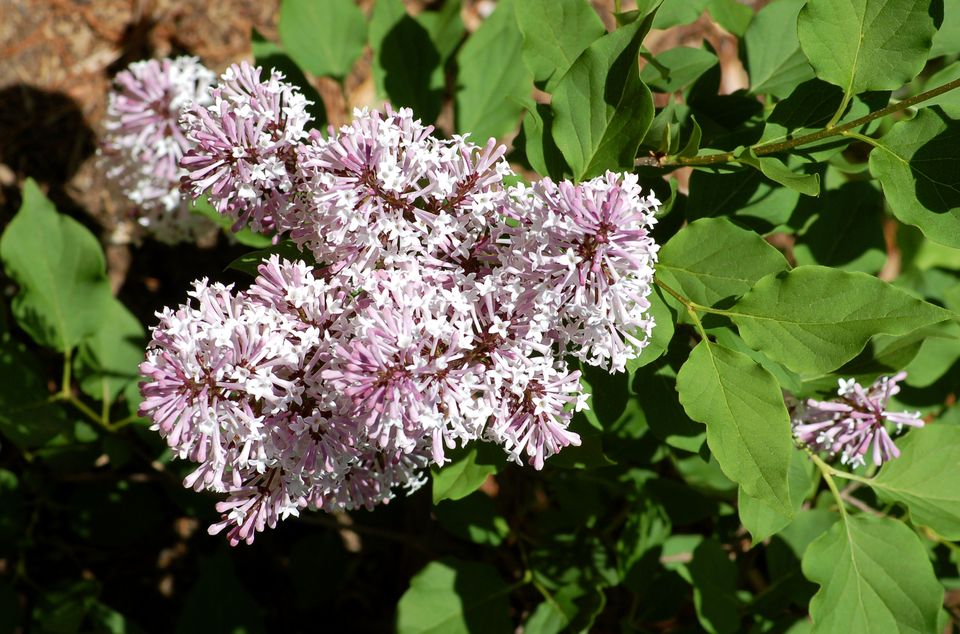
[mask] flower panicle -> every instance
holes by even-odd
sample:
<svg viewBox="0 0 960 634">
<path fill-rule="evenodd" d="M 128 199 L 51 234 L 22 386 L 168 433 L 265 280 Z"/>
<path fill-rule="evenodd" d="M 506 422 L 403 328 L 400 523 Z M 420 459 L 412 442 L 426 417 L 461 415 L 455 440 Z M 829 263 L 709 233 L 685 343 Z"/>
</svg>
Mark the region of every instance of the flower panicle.
<svg viewBox="0 0 960 634">
<path fill-rule="evenodd" d="M 407 109 L 357 110 L 352 123 L 323 135 L 306 129 L 300 101 L 278 75 L 241 65 L 226 70 L 208 105 L 194 105 L 184 117 L 194 146 L 182 158 L 184 190 L 207 197 L 240 226 L 288 235 L 304 254 L 304 262 L 269 257 L 247 290 L 198 281 L 188 304 L 161 312 L 143 366 L 143 413 L 179 456 L 199 465 L 185 485 L 227 495 L 211 532 L 225 531 L 231 543 L 250 542 L 257 533 L 307 508 L 329 511 L 370 508 L 424 485 L 427 466 L 448 463 L 451 450 L 477 441 L 500 445 L 510 460 L 542 469 L 550 457 L 582 440 L 570 427 L 575 413 L 588 408 L 579 370 L 568 367 L 567 357 L 617 372 L 642 351 L 654 325 L 648 300 L 658 248 L 651 235 L 659 202 L 641 189 L 635 176 L 610 173 L 579 184 L 546 180 L 531 186 L 508 186 L 516 177 L 494 139 L 480 146 L 461 136 L 440 140 Z"/>
</svg>

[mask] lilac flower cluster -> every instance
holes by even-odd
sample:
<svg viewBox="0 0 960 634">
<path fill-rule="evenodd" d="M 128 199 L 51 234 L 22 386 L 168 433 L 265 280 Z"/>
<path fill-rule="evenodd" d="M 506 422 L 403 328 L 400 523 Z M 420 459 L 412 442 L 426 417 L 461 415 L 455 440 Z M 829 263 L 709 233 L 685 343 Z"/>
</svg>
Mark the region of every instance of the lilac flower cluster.
<svg viewBox="0 0 960 634">
<path fill-rule="evenodd" d="M 115 89 L 110 93 L 103 141 L 99 150 L 102 164 L 109 179 L 134 206 L 135 217 L 144 230 L 159 240 L 170 243 L 191 240 L 212 226 L 209 220 L 189 212 L 189 201 L 181 196 L 179 186 L 185 172 L 179 164 L 190 144 L 179 121 L 181 110 L 189 104 L 205 105 L 210 103 L 210 90 L 215 80 L 215 74 L 201 64 L 197 58 L 184 56 L 179 58 L 135 62 L 115 77 Z"/>
<path fill-rule="evenodd" d="M 865 464 L 867 454 L 871 453 L 873 463 L 878 466 L 900 455 L 887 428 L 887 423 L 893 424 L 899 433 L 904 426 L 919 427 L 925 425 L 918 412 L 894 412 L 886 409 L 891 397 L 901 391 L 898 383 L 906 377 L 906 373 L 902 372 L 892 376 L 882 376 L 866 389 L 853 379 L 839 379 L 838 398 L 828 401 L 809 399 L 794 406 L 792 420 L 795 437 L 812 449 L 833 455 L 840 454 L 842 463 L 855 467 Z"/>
<path fill-rule="evenodd" d="M 305 133 L 304 100 L 276 73 L 261 81 L 259 70 L 242 64 L 226 72 L 210 106 L 194 105 L 185 117 L 194 146 L 184 157 L 184 188 L 208 198 L 240 225 L 287 234 L 305 254 L 304 262 L 269 258 L 248 291 L 197 281 L 190 304 L 162 312 L 142 367 L 143 412 L 180 456 L 199 464 L 186 485 L 227 494 L 211 532 L 227 529 L 230 542 L 252 541 L 256 532 L 304 509 L 346 510 L 388 502 L 399 487 L 411 491 L 423 484 L 426 466 L 447 462 L 446 451 L 475 440 L 500 444 L 511 460 L 541 469 L 546 459 L 581 439 L 569 427 L 573 414 L 587 406 L 578 371 L 567 367 L 566 355 L 618 372 L 641 352 L 653 327 L 648 298 L 658 248 L 649 234 L 659 201 L 641 192 L 635 176 L 610 174 L 578 185 L 543 180 L 531 186 L 507 186 L 515 176 L 494 140 L 480 147 L 461 137 L 439 140 L 408 111 L 356 112 L 355 122 L 329 134 Z"/>
</svg>

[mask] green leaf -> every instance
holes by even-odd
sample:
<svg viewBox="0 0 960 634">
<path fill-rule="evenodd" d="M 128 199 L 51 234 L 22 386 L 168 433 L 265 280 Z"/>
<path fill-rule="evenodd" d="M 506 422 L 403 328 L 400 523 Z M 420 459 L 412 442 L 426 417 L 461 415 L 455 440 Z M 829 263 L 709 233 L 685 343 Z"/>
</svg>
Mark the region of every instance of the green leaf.
<svg viewBox="0 0 960 634">
<path fill-rule="evenodd" d="M 748 6 L 735 0 L 711 0 L 707 6 L 707 9 L 714 20 L 727 31 L 737 36 L 743 36 L 754 16 L 753 10 Z"/>
<path fill-rule="evenodd" d="M 905 632 L 932 633 L 937 631 L 937 618 L 943 598 L 943 588 L 937 580 L 924 548 L 916 534 L 901 522 L 893 519 L 858 515 L 837 523 L 826 533 L 810 544 L 803 558 L 802 565 L 804 576 L 822 586 L 810 603 L 810 614 L 814 623 L 813 632 Z"/>
<path fill-rule="evenodd" d="M 687 141 L 683 148 L 677 153 L 677 156 L 684 157 L 691 157 L 696 156 L 699 151 L 700 145 L 702 138 L 702 131 L 695 117 L 691 116 L 690 120 L 693 126 Z"/>
<path fill-rule="evenodd" d="M 711 0 L 664 0 L 662 4 L 658 10 L 652 25 L 653 29 L 665 29 L 675 26 L 686 24 L 696 21 L 706 8 Z"/>
<path fill-rule="evenodd" d="M 677 47 L 665 51 L 655 56 L 653 60 L 645 66 L 640 76 L 642 81 L 655 91 L 670 93 L 679 91 L 693 83 L 705 72 L 717 64 L 717 57 L 711 52 L 701 48 Z"/>
<path fill-rule="evenodd" d="M 138 381 L 139 376 L 138 364 L 144 359 L 145 331 L 137 318 L 118 300 L 111 298 L 104 311 L 100 328 L 81 344 L 76 360 L 77 376 L 81 389 L 94 400 L 112 403 L 128 384 Z"/>
<path fill-rule="evenodd" d="M 299 250 L 294 242 L 290 240 L 285 240 L 264 250 L 263 249 L 251 252 L 239 257 L 226 266 L 228 268 L 243 272 L 253 276 L 257 276 L 259 266 L 273 255 L 277 255 L 281 258 L 293 261 L 301 260 L 311 266 L 315 264 L 312 255 Z"/>
<path fill-rule="evenodd" d="M 20 287 L 12 303 L 13 313 L 21 327 L 39 344 L 64 352 L 72 349 L 83 339 L 96 331 L 111 296 L 109 284 L 106 277 L 104 256 L 98 241 L 86 228 L 68 216 L 58 214 L 52 203 L 46 198 L 31 178 L 24 183 L 23 201 L 19 210 L 4 232 L 0 241 L 0 257 L 8 274 Z"/>
<path fill-rule="evenodd" d="M 731 634 L 742 631 L 737 599 L 735 595 L 737 576 L 737 568 L 717 539 L 705 539 L 694 548 L 691 561 L 686 566 L 694 591 L 694 602 L 699 622 L 708 633 L 715 634 Z"/>
<path fill-rule="evenodd" d="M 885 242 L 882 229 L 883 209 L 883 198 L 876 188 L 865 181 L 844 183 L 839 189 L 828 191 L 820 207 L 821 211 L 812 224 L 797 238 L 794 249 L 794 255 L 798 265 L 819 264 L 849 271 L 859 271 L 873 274 L 879 271 L 886 260 Z"/>
<path fill-rule="evenodd" d="M 898 122 L 878 141 L 869 158 L 871 172 L 881 183 L 891 210 L 902 222 L 916 226 L 931 240 L 954 248 L 960 248 L 960 174 L 956 169 L 956 163 L 960 158 L 960 123 L 949 118 L 940 107 L 924 108 L 911 120 Z"/>
<path fill-rule="evenodd" d="M 741 521 L 751 535 L 751 545 L 755 546 L 788 526 L 799 511 L 812 485 L 812 465 L 801 451 L 792 451 L 790 457 L 788 479 L 790 502 L 793 513 L 788 515 L 771 506 L 764 501 L 750 496 L 740 488 L 738 499 L 738 508 Z"/>
<path fill-rule="evenodd" d="M 509 533 L 509 526 L 504 518 L 497 513 L 493 499 L 481 492 L 477 491 L 457 501 L 444 501 L 434 506 L 434 513 L 440 525 L 454 535 L 478 544 L 498 546 Z"/>
<path fill-rule="evenodd" d="M 539 175 L 551 177 L 558 180 L 563 178 L 564 174 L 570 171 L 550 132 L 553 121 L 553 112 L 549 105 L 541 104 L 528 100 L 525 107 L 527 112 L 523 119 L 522 132 L 521 136 L 527 161 L 530 165 Z"/>
<path fill-rule="evenodd" d="M 70 428 L 71 424 L 61 406 L 52 402 L 41 367 L 25 346 L 15 341 L 8 335 L 0 335 L 0 400 L 4 405 L 0 409 L 0 433 L 18 448 L 27 450 L 41 446 L 58 434 Z"/>
<path fill-rule="evenodd" d="M 511 587 L 506 584 L 494 567 L 488 564 L 448 559 L 432 562 L 412 578 L 410 587 L 401 598 L 398 605 L 397 634 L 468 634 L 472 632 L 481 632 L 493 634 L 513 632 L 508 597 Z"/>
<path fill-rule="evenodd" d="M 742 295 L 751 289 L 758 280 L 767 275 L 780 272 L 788 268 L 788 263 L 782 254 L 757 234 L 743 229 L 724 218 L 704 218 L 693 222 L 679 231 L 660 249 L 656 271 L 670 282 L 677 283 L 675 289 L 697 304 L 710 306 L 727 297 Z"/>
<path fill-rule="evenodd" d="M 878 334 L 905 335 L 921 327 L 955 318 L 952 312 L 914 298 L 905 292 L 874 277 L 861 273 L 851 273 L 818 266 L 801 266 L 788 272 L 764 277 L 726 313 L 736 324 L 744 341 L 797 373 L 815 375 L 829 372 L 858 355 L 871 337 Z"/>
<path fill-rule="evenodd" d="M 199 575 L 183 601 L 175 634 L 195 634 L 214 632 L 229 632 L 233 634 L 255 634 L 265 631 L 261 610 L 256 599 L 241 582 L 226 548 L 222 546 L 213 556 L 203 563 Z M 244 609 L 236 609 L 239 604 Z"/>
<path fill-rule="evenodd" d="M 445 63 L 454 52 L 464 36 L 465 29 L 461 16 L 461 0 L 446 0 L 438 11 L 424 11 L 417 15 L 416 19 L 427 31 L 441 58 L 441 62 Z"/>
<path fill-rule="evenodd" d="M 632 386 L 637 395 L 636 403 L 642 410 L 643 418 L 653 435 L 668 445 L 689 452 L 697 452 L 704 443 L 705 433 L 703 426 L 691 420 L 687 415 L 679 401 L 676 389 L 677 368 L 681 368 L 682 360 L 686 359 L 688 348 L 684 345 L 681 353 L 676 351 L 635 373 Z"/>
<path fill-rule="evenodd" d="M 789 417 L 779 385 L 768 371 L 745 355 L 702 340 L 694 349 L 678 374 L 677 385 L 681 403 L 690 418 L 706 425 L 708 444 L 726 476 L 738 483 L 750 495 L 761 499 L 787 515 L 793 514 L 787 479 L 790 456 L 793 449 Z"/>
<path fill-rule="evenodd" d="M 554 114 L 553 137 L 577 180 L 591 177 L 609 170 L 632 168 L 638 147 L 653 119 L 654 110 L 651 92 L 640 80 L 638 68 L 639 47 L 651 20 L 649 16 L 621 27 L 599 39 L 583 52 L 557 84 L 553 95 L 552 106 Z"/>
<path fill-rule="evenodd" d="M 433 500 L 434 504 L 446 499 L 457 500 L 466 497 L 478 489 L 490 475 L 496 474 L 498 468 L 498 464 L 502 459 L 502 453 L 495 446 L 483 443 L 472 443 L 467 450 L 440 469 L 433 468 Z"/>
<path fill-rule="evenodd" d="M 943 21 L 934 37 L 929 57 L 933 58 L 948 55 L 955 55 L 960 53 L 960 0 L 944 0 L 944 12 Z"/>
<path fill-rule="evenodd" d="M 960 427 L 934 424 L 920 429 L 913 429 L 897 442 L 901 456 L 886 463 L 871 484 L 883 500 L 902 504 L 908 508 L 912 522 L 931 528 L 942 536 L 952 541 L 960 540 Z"/>
<path fill-rule="evenodd" d="M 487 138 L 500 138 L 516 128 L 525 101 L 530 95 L 532 78 L 525 65 L 520 62 L 523 39 L 514 16 L 513 0 L 500 0 L 495 10 L 467 40 L 457 55 L 459 89 L 456 94 L 456 128 L 459 133 L 471 133 L 474 140 L 482 145 Z"/>
<path fill-rule="evenodd" d="M 515 4 L 516 21 L 523 36 L 523 61 L 538 84 L 546 82 L 545 90 L 551 93 L 557 81 L 562 77 L 583 51 L 607 32 L 593 7 L 585 0 L 524 0 Z"/>
<path fill-rule="evenodd" d="M 219 213 L 208 201 L 205 196 L 191 201 L 190 212 L 203 216 L 209 219 L 222 229 L 224 233 L 241 244 L 254 248 L 263 248 L 272 244 L 272 237 L 257 233 L 246 227 L 234 232 L 233 228 L 235 221 L 228 216 Z"/>
<path fill-rule="evenodd" d="M 628 360 L 626 364 L 627 371 L 631 373 L 657 359 L 666 353 L 667 348 L 674 335 L 674 315 L 663 298 L 659 288 L 654 288 L 648 298 L 651 304 L 649 315 L 654 319 L 655 325 L 649 341 L 637 358 Z"/>
<path fill-rule="evenodd" d="M 373 54 L 373 76 L 379 97 L 388 97 L 394 106 L 412 108 L 416 116 L 428 123 L 435 121 L 440 111 L 444 82 L 444 76 L 439 52 L 433 43 L 426 28 L 408 14 L 402 0 L 377 0 L 374 8 L 369 27 L 369 39 Z"/>
<path fill-rule="evenodd" d="M 820 190 L 819 175 L 799 174 L 792 171 L 777 158 L 769 157 L 759 157 L 755 155 L 752 149 L 748 148 L 737 155 L 737 162 L 756 168 L 767 178 L 808 196 L 818 196 Z"/>
<path fill-rule="evenodd" d="M 800 200 L 799 193 L 791 189 L 774 185 L 756 170 L 751 168 L 728 172 L 713 173 L 700 170 L 694 171 L 690 178 L 686 211 L 689 219 L 730 215 L 741 223 L 758 232 L 769 232 L 789 221 Z"/>
<path fill-rule="evenodd" d="M 794 25 L 805 0 L 779 0 L 766 6 L 759 11 L 745 32 L 744 41 L 746 48 L 746 63 L 750 79 L 750 91 L 755 94 L 766 94 L 781 98 L 787 97 L 798 85 L 814 77 L 814 72 L 801 51 L 795 29 L 783 25 Z"/>
<path fill-rule="evenodd" d="M 797 26 L 801 48 L 820 78 L 840 87 L 850 96 L 870 90 L 893 90 L 912 80 L 924 67 L 937 26 L 934 16 L 942 12 L 942 0 L 809 0 L 799 14 Z"/>
<path fill-rule="evenodd" d="M 354 0 L 282 0 L 278 28 L 284 48 L 300 67 L 313 75 L 343 78 L 350 72 L 354 63 L 362 52 L 367 38 L 366 19 Z"/>
<path fill-rule="evenodd" d="M 534 611 L 523 627 L 524 634 L 558 634 L 563 631 L 586 632 L 592 628 L 596 615 L 602 611 L 606 602 L 606 597 L 601 588 L 593 585 L 570 584 L 562 587 L 555 593 L 545 599 Z"/>
</svg>

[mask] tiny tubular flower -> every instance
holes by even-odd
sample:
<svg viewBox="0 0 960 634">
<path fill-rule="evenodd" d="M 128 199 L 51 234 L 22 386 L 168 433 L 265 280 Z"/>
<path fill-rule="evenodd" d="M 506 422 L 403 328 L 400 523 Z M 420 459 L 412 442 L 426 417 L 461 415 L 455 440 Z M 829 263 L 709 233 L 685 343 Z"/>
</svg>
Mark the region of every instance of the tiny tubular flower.
<svg viewBox="0 0 960 634">
<path fill-rule="evenodd" d="M 895 375 L 881 377 L 866 389 L 854 379 L 839 379 L 838 398 L 825 401 L 810 399 L 793 405 L 793 432 L 797 439 L 812 449 L 834 455 L 839 454 L 842 463 L 855 467 L 865 464 L 868 455 L 877 466 L 900 455 L 887 427 L 891 423 L 899 433 L 904 426 L 919 427 L 925 425 L 918 412 L 891 411 L 887 409 L 890 398 L 900 391 L 898 383 L 906 378 L 905 371 Z"/>
</svg>

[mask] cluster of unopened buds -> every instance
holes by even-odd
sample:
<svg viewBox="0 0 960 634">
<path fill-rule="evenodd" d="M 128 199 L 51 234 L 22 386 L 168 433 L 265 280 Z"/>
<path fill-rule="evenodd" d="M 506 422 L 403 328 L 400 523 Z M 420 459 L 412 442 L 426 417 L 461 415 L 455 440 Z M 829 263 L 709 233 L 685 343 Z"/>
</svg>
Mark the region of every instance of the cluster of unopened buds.
<svg viewBox="0 0 960 634">
<path fill-rule="evenodd" d="M 240 227 L 289 237 L 305 256 L 299 262 L 270 257 L 246 291 L 199 280 L 188 304 L 162 312 L 142 367 L 142 410 L 179 456 L 199 464 L 185 484 L 227 495 L 211 533 L 227 530 L 230 543 L 251 542 L 258 531 L 304 509 L 345 510 L 388 502 L 400 488 L 411 492 L 424 483 L 427 466 L 448 461 L 447 451 L 473 441 L 500 445 L 511 460 L 541 469 L 549 457 L 581 440 L 569 427 L 574 413 L 587 407 L 578 370 L 569 368 L 567 357 L 617 372 L 642 351 L 654 325 L 648 311 L 657 247 L 650 235 L 658 200 L 642 192 L 634 175 L 609 174 L 578 184 L 544 179 L 531 186 L 507 184 L 517 180 L 495 140 L 479 146 L 462 137 L 438 139 L 407 110 L 357 111 L 353 123 L 323 135 L 307 129 L 306 100 L 281 76 L 242 64 L 228 68 L 206 101 L 198 99 L 181 115 L 188 147 L 181 160 L 183 190 L 195 197 L 202 195 Z"/>
<path fill-rule="evenodd" d="M 866 389 L 853 379 L 839 379 L 838 398 L 824 401 L 812 399 L 791 403 L 794 436 L 812 450 L 840 456 L 841 463 L 853 467 L 865 465 L 868 454 L 876 466 L 901 455 L 889 433 L 888 426 L 893 426 L 899 434 L 904 426 L 921 427 L 925 424 L 918 412 L 895 412 L 887 409 L 890 399 L 900 391 L 899 382 L 906 378 L 906 373 L 902 372 L 892 376 L 882 376 Z"/>
</svg>

